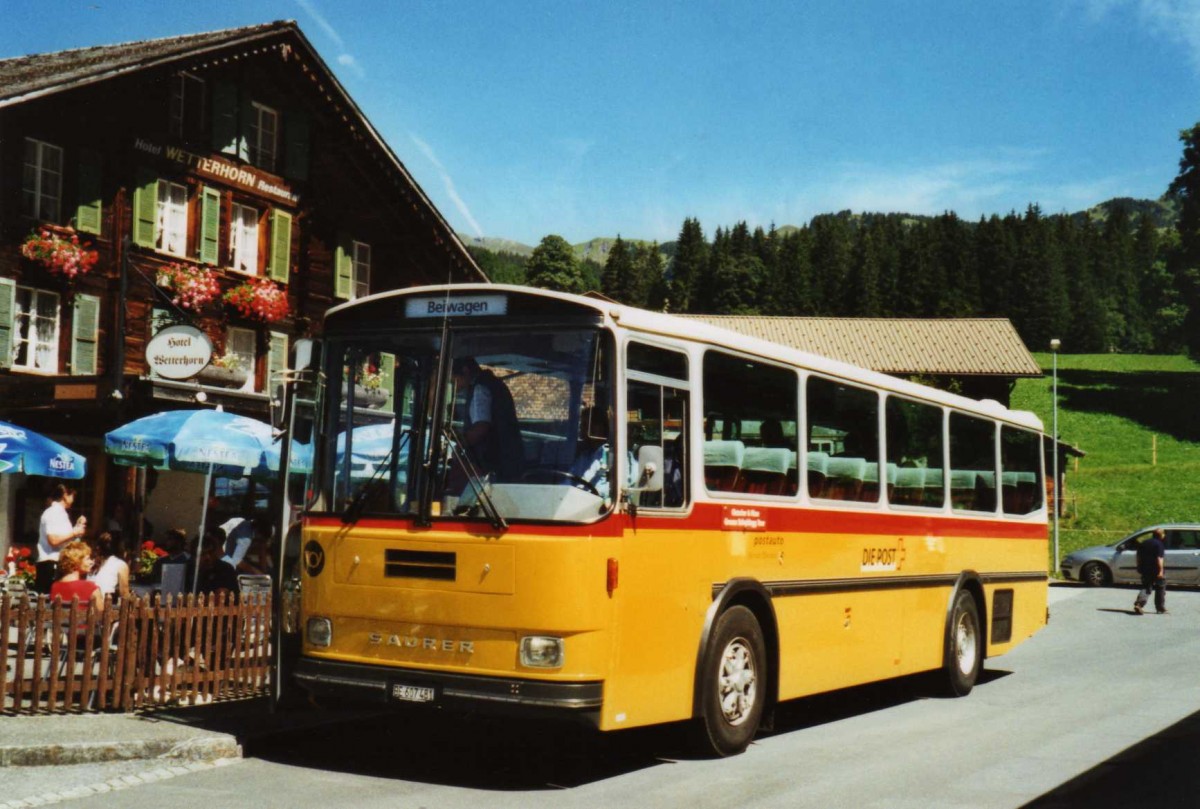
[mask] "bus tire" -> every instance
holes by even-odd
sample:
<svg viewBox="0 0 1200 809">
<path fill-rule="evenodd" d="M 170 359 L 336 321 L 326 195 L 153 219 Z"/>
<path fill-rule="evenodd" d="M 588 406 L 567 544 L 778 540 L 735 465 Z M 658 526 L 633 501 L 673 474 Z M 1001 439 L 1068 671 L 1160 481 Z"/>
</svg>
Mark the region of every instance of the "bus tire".
<svg viewBox="0 0 1200 809">
<path fill-rule="evenodd" d="M 967 589 L 959 589 L 955 596 L 953 609 L 947 631 L 943 669 L 943 689 L 946 696 L 957 697 L 965 696 L 971 692 L 981 672 L 983 661 L 983 638 L 978 607 L 972 594 Z"/>
<path fill-rule="evenodd" d="M 754 614 L 744 606 L 732 606 L 719 617 L 706 655 L 701 683 L 701 732 L 699 740 L 703 750 L 721 757 L 735 755 L 744 751 L 756 734 L 762 717 L 768 689 L 766 649 L 762 631 Z"/>
</svg>

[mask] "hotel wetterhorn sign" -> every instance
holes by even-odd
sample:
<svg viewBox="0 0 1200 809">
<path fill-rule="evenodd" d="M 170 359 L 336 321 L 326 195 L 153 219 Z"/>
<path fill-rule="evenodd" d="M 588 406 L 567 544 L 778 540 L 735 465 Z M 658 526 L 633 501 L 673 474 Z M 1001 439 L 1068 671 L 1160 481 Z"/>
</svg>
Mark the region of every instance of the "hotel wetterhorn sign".
<svg viewBox="0 0 1200 809">
<path fill-rule="evenodd" d="M 207 366 L 212 356 L 212 343 L 205 334 L 195 327 L 186 325 L 173 325 L 162 329 L 149 340 L 146 346 L 146 359 L 152 371 L 162 378 L 174 380 L 190 379 Z"/>
</svg>

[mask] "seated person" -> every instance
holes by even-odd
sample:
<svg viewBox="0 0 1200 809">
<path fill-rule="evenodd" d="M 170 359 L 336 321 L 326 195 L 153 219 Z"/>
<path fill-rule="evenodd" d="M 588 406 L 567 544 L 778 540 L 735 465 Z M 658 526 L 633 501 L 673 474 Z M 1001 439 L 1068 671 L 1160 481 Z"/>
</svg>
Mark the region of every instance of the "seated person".
<svg viewBox="0 0 1200 809">
<path fill-rule="evenodd" d="M 232 593 L 235 598 L 239 592 L 239 585 L 235 566 L 225 559 L 223 545 L 207 534 L 200 553 L 199 564 L 199 577 L 198 592 L 213 595 L 222 592 Z"/>
<path fill-rule="evenodd" d="M 785 437 L 781 423 L 777 419 L 769 418 L 761 422 L 760 433 L 761 446 L 771 448 L 791 448 L 791 444 Z"/>
<path fill-rule="evenodd" d="M 185 574 L 184 581 L 190 586 L 194 578 L 194 562 L 191 556 L 187 551 L 187 538 L 186 531 L 181 528 L 174 528 L 167 531 L 162 542 L 162 546 L 167 555 L 159 558 L 155 561 L 152 573 L 153 580 L 162 583 L 162 568 L 164 564 L 185 564 Z"/>
<path fill-rule="evenodd" d="M 52 601 L 56 598 L 69 605 L 73 598 L 78 600 L 80 604 L 97 610 L 103 608 L 104 596 L 100 588 L 96 583 L 85 578 L 92 568 L 93 560 L 91 548 L 82 540 L 73 540 L 65 545 L 60 552 L 58 563 L 59 578 L 50 586 L 49 596 Z"/>
<path fill-rule="evenodd" d="M 605 418 L 598 416 L 593 418 L 593 408 L 584 408 L 581 415 L 581 426 L 579 439 L 580 449 L 570 471 L 570 475 L 589 484 L 605 502 L 611 502 L 610 473 L 612 465 L 611 450 L 608 440 L 608 423 Z M 632 453 L 627 453 L 628 486 L 636 486 L 638 478 L 638 464 Z"/>
</svg>

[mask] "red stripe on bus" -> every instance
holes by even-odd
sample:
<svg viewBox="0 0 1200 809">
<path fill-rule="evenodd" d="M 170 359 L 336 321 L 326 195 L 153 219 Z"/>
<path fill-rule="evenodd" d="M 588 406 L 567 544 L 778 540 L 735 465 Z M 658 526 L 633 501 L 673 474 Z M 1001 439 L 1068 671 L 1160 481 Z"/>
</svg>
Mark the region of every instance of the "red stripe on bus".
<svg viewBox="0 0 1200 809">
<path fill-rule="evenodd" d="M 839 510 L 766 505 L 756 502 L 696 503 L 687 516 L 674 517 L 642 512 L 636 519 L 620 513 L 596 523 L 581 525 L 559 524 L 528 524 L 521 527 L 521 532 L 548 536 L 619 537 L 627 531 L 648 530 L 742 531 L 749 533 L 801 533 L 927 536 L 986 537 L 1038 540 L 1047 540 L 1047 524 L 1043 522 L 911 513 Z M 404 530 L 417 537 L 424 533 L 460 533 L 478 536 L 502 535 L 485 523 L 441 520 L 428 527 L 416 527 L 410 518 L 361 518 L 354 527 L 372 530 Z M 342 528 L 342 522 L 338 516 L 311 516 L 305 518 L 306 525 L 323 528 Z M 731 528 L 724 526 L 727 518 L 762 522 L 762 526 Z"/>
</svg>

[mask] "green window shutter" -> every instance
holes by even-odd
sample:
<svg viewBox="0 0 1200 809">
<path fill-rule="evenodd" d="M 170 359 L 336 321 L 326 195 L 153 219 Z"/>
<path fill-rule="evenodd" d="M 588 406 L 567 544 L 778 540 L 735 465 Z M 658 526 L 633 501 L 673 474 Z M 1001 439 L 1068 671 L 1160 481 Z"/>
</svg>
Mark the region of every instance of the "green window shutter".
<svg viewBox="0 0 1200 809">
<path fill-rule="evenodd" d="M 136 186 L 133 193 L 133 240 L 135 244 L 143 247 L 154 248 L 156 243 L 156 231 L 158 198 L 157 177 L 148 169 L 139 167 L 136 172 Z"/>
<path fill-rule="evenodd" d="M 276 209 L 272 211 L 271 224 L 271 250 L 269 270 L 270 279 L 283 283 L 288 283 L 290 272 L 292 217 L 289 213 Z"/>
<path fill-rule="evenodd" d="M 219 264 L 219 239 L 221 196 L 217 189 L 205 186 L 202 190 L 201 233 L 199 253 L 199 258 L 202 263 L 213 265 Z"/>
<path fill-rule="evenodd" d="M 74 304 L 72 336 L 71 375 L 95 375 L 97 371 L 97 357 L 100 303 L 99 297 L 90 295 L 76 294 Z"/>
<path fill-rule="evenodd" d="M 339 299 L 348 300 L 352 297 L 353 285 L 353 243 L 347 234 L 339 234 L 335 254 L 335 277 L 334 296 Z"/>
<path fill-rule="evenodd" d="M 387 401 L 383 406 L 384 410 L 394 412 L 396 354 L 386 353 L 380 353 L 379 370 L 381 377 L 381 389 L 387 393 Z"/>
<path fill-rule="evenodd" d="M 221 152 L 232 155 L 239 155 L 245 145 L 240 136 L 241 132 L 238 108 L 238 85 L 228 82 L 216 82 L 213 87 L 212 104 L 212 147 Z"/>
<path fill-rule="evenodd" d="M 271 331 L 270 334 L 268 354 L 268 375 L 266 393 L 274 398 L 276 389 L 283 381 L 283 375 L 288 369 L 288 345 L 289 339 L 286 333 Z"/>
<path fill-rule="evenodd" d="M 16 285 L 14 280 L 7 278 L 0 278 L 0 368 L 9 368 L 12 362 L 13 331 L 13 321 L 15 314 L 15 295 Z"/>
<path fill-rule="evenodd" d="M 76 217 L 76 230 L 99 235 L 102 227 L 102 192 L 101 185 L 102 159 L 100 154 L 94 150 L 86 149 L 80 152 L 78 183 L 78 201 Z"/>
<path fill-rule="evenodd" d="M 307 180 L 309 175 L 310 149 L 310 126 L 308 116 L 302 112 L 296 111 L 289 111 L 285 117 L 285 176 L 297 180 Z"/>
</svg>

